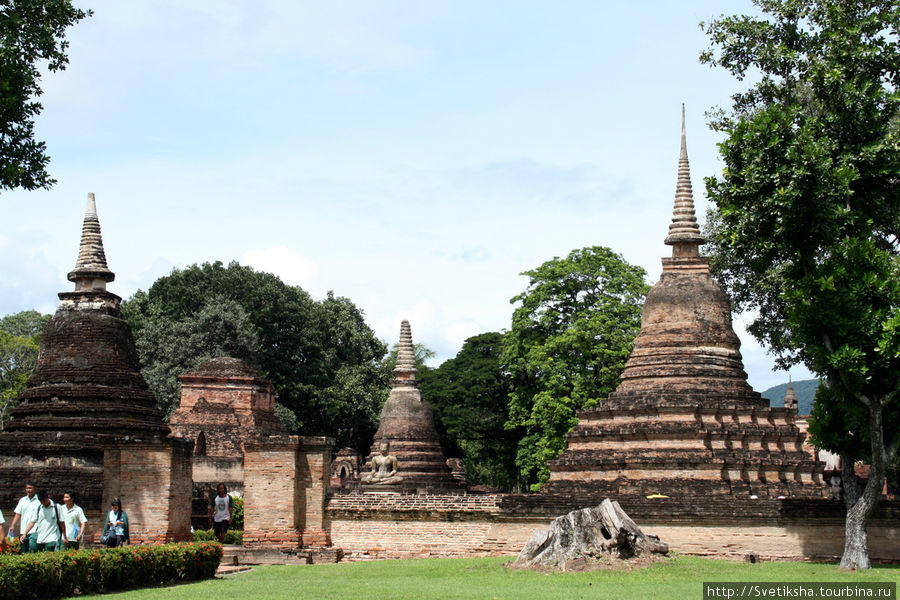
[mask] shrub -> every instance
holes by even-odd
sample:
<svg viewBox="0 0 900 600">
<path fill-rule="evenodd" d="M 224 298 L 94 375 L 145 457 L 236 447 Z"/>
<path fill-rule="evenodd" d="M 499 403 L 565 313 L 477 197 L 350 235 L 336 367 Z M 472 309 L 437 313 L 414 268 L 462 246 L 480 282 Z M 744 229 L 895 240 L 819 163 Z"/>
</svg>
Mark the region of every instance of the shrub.
<svg viewBox="0 0 900 600">
<path fill-rule="evenodd" d="M 18 600 L 59 598 L 73 595 L 77 591 L 82 594 L 114 591 L 212 578 L 222 558 L 222 546 L 216 542 L 195 542 L 170 544 L 155 546 L 131 546 L 86 550 L 53 552 L 21 555 L 7 554 L 0 556 L 0 599 L 13 599 Z"/>
<path fill-rule="evenodd" d="M 205 530 L 194 530 L 193 535 L 193 540 L 196 542 L 209 541 L 216 541 L 217 539 L 214 530 L 210 529 Z M 224 543 L 228 545 L 242 545 L 242 531 L 234 531 L 229 529 L 226 534 Z"/>
<path fill-rule="evenodd" d="M 232 497 L 232 503 L 231 512 L 232 520 L 231 518 L 230 528 L 235 530 L 242 531 L 244 524 L 244 499 L 241 497 Z"/>
</svg>

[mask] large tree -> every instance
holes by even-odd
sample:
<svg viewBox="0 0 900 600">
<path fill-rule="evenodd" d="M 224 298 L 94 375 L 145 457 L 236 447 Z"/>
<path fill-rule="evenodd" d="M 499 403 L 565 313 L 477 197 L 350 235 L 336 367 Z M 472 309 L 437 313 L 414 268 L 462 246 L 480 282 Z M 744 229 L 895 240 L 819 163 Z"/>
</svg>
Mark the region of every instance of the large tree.
<svg viewBox="0 0 900 600">
<path fill-rule="evenodd" d="M 590 247 L 573 251 L 564 259 L 555 258 L 523 274 L 529 278 L 527 290 L 510 301 L 519 305 L 513 312 L 511 328 L 503 339 L 502 361 L 510 373 L 513 389 L 509 397 L 509 428 L 524 428 L 525 435 L 518 444 L 517 464 L 523 477 L 536 489 L 550 476 L 546 461 L 556 459 L 565 447 L 565 435 L 577 422 L 576 411 L 595 407 L 616 387 L 640 325 L 641 306 L 648 290 L 643 269 L 629 264 L 618 254 L 605 247 Z"/>
<path fill-rule="evenodd" d="M 26 387 L 27 380 L 36 367 L 39 352 L 40 338 L 44 327 L 51 317 L 32 310 L 9 315 L 0 319 L 0 430 L 4 427 L 10 417 L 10 413 L 17 403 L 19 397 Z"/>
<path fill-rule="evenodd" d="M 711 228 L 713 264 L 738 308 L 756 310 L 750 332 L 776 353 L 782 366 L 801 361 L 827 381 L 817 416 L 828 413 L 828 428 L 841 427 L 817 438 L 818 443 L 842 452 L 861 452 L 858 440 L 868 441 L 865 458 L 871 462 L 870 480 L 861 494 L 849 493 L 843 567 L 868 568 L 866 527 L 879 499 L 886 467 L 893 462 L 900 439 L 896 407 L 900 383 L 900 281 L 897 274 L 900 227 L 900 45 L 900 4 L 883 0 L 754 0 L 760 15 L 722 17 L 704 26 L 713 43 L 700 59 L 726 69 L 739 80 L 749 77 L 755 81 L 733 97 L 731 109 L 713 114 L 711 126 L 726 135 L 719 147 L 725 168 L 721 176 L 707 178 L 707 193 L 715 204 Z M 835 439 L 853 437 L 854 444 L 836 444 Z"/>
<path fill-rule="evenodd" d="M 63 70 L 68 62 L 66 51 L 68 46 L 65 36 L 66 29 L 92 13 L 75 8 L 70 0 L 6 0 L 0 7 L 0 35 L 2 39 L 0 50 L 0 189 L 11 189 L 19 187 L 26 189 L 49 188 L 55 181 L 49 175 L 46 169 L 49 160 L 44 142 L 36 140 L 34 136 L 34 120 L 43 108 L 36 98 L 41 95 L 40 81 L 42 68 L 52 71 Z"/>
<path fill-rule="evenodd" d="M 286 285 L 278 277 L 231 262 L 227 267 L 218 261 L 176 270 L 156 281 L 146 292 L 140 291 L 123 304 L 123 311 L 132 327 L 142 364 L 142 371 L 157 396 L 160 406 L 170 414 L 179 404 L 178 374 L 194 369 L 206 360 L 223 354 L 244 359 L 275 385 L 279 417 L 298 432 L 335 437 L 338 445 L 368 448 L 377 423 L 378 414 L 387 392 L 387 380 L 381 361 L 387 350 L 365 322 L 362 312 L 348 299 L 329 294 L 323 301 L 315 301 L 302 288 Z"/>
<path fill-rule="evenodd" d="M 457 355 L 434 369 L 427 370 L 420 376 L 422 393 L 434 410 L 437 428 L 446 454 L 460 457 L 464 460 L 467 482 L 471 485 L 484 485 L 508 491 L 520 490 L 522 483 L 515 461 L 518 443 L 523 433 L 520 428 L 510 429 L 504 427 L 509 418 L 508 399 L 511 388 L 510 375 L 502 368 L 500 357 L 503 335 L 494 331 L 468 338 Z"/>
</svg>

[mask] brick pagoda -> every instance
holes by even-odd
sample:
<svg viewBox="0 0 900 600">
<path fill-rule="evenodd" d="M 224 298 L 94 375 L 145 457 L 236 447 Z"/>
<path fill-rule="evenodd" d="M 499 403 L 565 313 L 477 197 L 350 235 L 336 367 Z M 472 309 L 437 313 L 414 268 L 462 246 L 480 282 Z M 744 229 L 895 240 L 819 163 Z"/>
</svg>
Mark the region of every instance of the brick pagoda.
<svg viewBox="0 0 900 600">
<path fill-rule="evenodd" d="M 390 441 L 390 454 L 396 457 L 398 464 L 398 473 L 403 479 L 400 489 L 433 489 L 451 490 L 460 488 L 460 484 L 453 478 L 435 428 L 432 410 L 422 395 L 416 379 L 416 365 L 410 326 L 408 320 L 402 320 L 396 367 L 393 371 L 392 389 L 381 413 L 379 427 L 376 433 L 369 458 L 361 472 L 365 474 L 371 470 L 373 457 L 379 454 L 381 441 Z M 378 486 L 368 486 L 363 484 L 362 489 L 385 489 Z"/>
<path fill-rule="evenodd" d="M 242 360 L 228 357 L 219 357 L 206 362 L 195 371 L 177 377 L 181 383 L 180 407 L 172 414 L 169 423 L 174 435 L 192 440 L 194 444 L 193 479 L 195 486 L 209 487 L 224 481 L 230 490 L 238 491 L 242 490 L 244 441 L 262 435 L 283 435 L 287 432 L 274 413 L 275 396 L 272 383 L 259 377 L 258 373 Z"/>
<path fill-rule="evenodd" d="M 673 219 L 665 243 L 672 246 L 672 258 L 663 258 L 663 273 L 649 293 L 643 309 L 641 330 L 617 388 L 598 409 L 579 412 L 579 424 L 567 435 L 568 447 L 558 460 L 550 462 L 551 477 L 543 490 L 548 493 L 614 496 L 661 494 L 671 496 L 741 495 L 765 497 L 821 495 L 821 483 L 814 457 L 803 450 L 804 436 L 795 425 L 796 410 L 768 407 L 768 402 L 749 386 L 739 350 L 740 342 L 732 328 L 730 301 L 721 286 L 711 277 L 707 258 L 700 256 L 699 248 L 704 242 L 695 217 L 683 121 Z"/>
<path fill-rule="evenodd" d="M 5 430 L 0 435 L 0 502 L 11 507 L 22 493 L 24 483 L 32 482 L 58 499 L 67 488 L 78 492 L 78 502 L 91 514 L 101 509 L 104 495 L 121 495 L 133 522 L 132 539 L 163 540 L 187 534 L 187 520 L 169 520 L 172 499 L 180 485 L 182 443 L 167 437 L 170 431 L 141 373 L 131 332 L 119 308 L 122 299 L 105 288 L 116 277 L 107 265 L 94 198 L 89 194 L 77 263 L 67 278 L 75 284 L 75 291 L 59 293 L 58 309 L 42 333 L 38 363 Z M 138 509 L 132 503 L 148 493 L 157 494 Z M 119 464 L 109 456 L 128 457 Z M 189 488 L 182 486 L 187 499 Z"/>
<path fill-rule="evenodd" d="M 75 285 L 75 291 L 58 293 L 60 301 L 56 313 L 43 331 L 37 368 L 31 377 L 5 431 L 29 436 L 43 432 L 72 434 L 83 449 L 98 449 L 104 436 L 129 436 L 137 438 L 168 435 L 169 431 L 153 395 L 140 372 L 138 359 L 130 329 L 119 308 L 121 298 L 107 291 L 106 284 L 116 278 L 107 266 L 94 197 L 90 193 L 83 225 L 81 242 L 76 267 L 67 276 Z"/>
</svg>

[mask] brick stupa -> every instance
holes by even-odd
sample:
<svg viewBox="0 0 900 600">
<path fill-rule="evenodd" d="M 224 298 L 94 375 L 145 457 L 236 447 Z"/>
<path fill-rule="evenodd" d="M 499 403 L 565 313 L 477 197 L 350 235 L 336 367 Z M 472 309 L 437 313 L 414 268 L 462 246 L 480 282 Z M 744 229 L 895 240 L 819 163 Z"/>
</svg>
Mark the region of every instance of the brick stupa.
<svg viewBox="0 0 900 600">
<path fill-rule="evenodd" d="M 203 488 L 225 481 L 230 490 L 242 490 L 244 441 L 260 436 L 288 434 L 275 415 L 275 396 L 272 382 L 264 379 L 242 360 L 228 357 L 220 357 L 205 362 L 195 371 L 180 375 L 181 393 L 179 408 L 172 414 L 169 424 L 174 435 L 192 440 L 194 444 L 193 479 L 194 485 Z"/>
<path fill-rule="evenodd" d="M 169 429 L 140 371 L 132 334 L 119 308 L 121 298 L 105 289 L 116 276 L 107 266 L 94 197 L 89 194 L 77 264 L 67 278 L 75 284 L 75 291 L 59 293 L 58 309 L 43 331 L 37 367 L 12 414 L 12 419 L 0 435 L 0 484 L 4 505 L 12 506 L 27 479 L 56 494 L 70 488 L 78 490 L 80 504 L 92 508 L 99 507 L 103 473 L 103 448 L 115 438 L 143 441 L 158 440 L 168 435 Z"/>
<path fill-rule="evenodd" d="M 704 243 L 695 216 L 682 115 L 681 149 L 673 217 L 665 243 L 672 246 L 672 258 L 663 258 L 663 273 L 649 293 L 642 312 L 642 325 L 617 389 L 595 410 L 579 412 L 579 424 L 567 435 L 568 447 L 558 460 L 550 462 L 551 477 L 543 490 L 548 493 L 606 496 L 650 495 L 687 496 L 730 495 L 767 497 L 820 495 L 821 485 L 814 458 L 802 449 L 805 437 L 795 425 L 796 411 L 774 408 L 749 386 L 739 350 L 740 343 L 732 327 L 730 301 L 722 288 L 711 276 L 707 258 L 700 256 L 699 247 Z"/>
<path fill-rule="evenodd" d="M 460 484 L 453 478 L 436 431 L 431 407 L 423 398 L 416 379 L 416 364 L 410 326 L 408 320 L 402 320 L 398 354 L 390 394 L 382 410 L 378 429 L 375 436 L 370 455 L 361 473 L 366 474 L 372 470 L 372 457 L 380 453 L 380 445 L 384 440 L 390 443 L 389 453 L 398 460 L 398 474 L 404 481 L 395 487 L 406 490 L 451 490 L 460 488 Z M 362 490 L 385 489 L 379 486 L 362 484 Z"/>
</svg>

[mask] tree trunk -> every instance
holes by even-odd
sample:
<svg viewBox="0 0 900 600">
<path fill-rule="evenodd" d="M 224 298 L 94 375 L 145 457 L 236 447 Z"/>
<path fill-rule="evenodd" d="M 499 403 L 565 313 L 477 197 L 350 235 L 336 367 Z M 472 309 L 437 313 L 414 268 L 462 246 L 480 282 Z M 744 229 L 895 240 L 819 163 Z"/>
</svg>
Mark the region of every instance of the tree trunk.
<svg viewBox="0 0 900 600">
<path fill-rule="evenodd" d="M 857 502 L 860 496 L 860 488 L 858 479 L 855 474 L 855 457 L 848 452 L 840 452 L 841 466 L 841 479 L 843 491 L 843 497 L 848 513 Z"/>
<path fill-rule="evenodd" d="M 853 505 L 848 507 L 845 525 L 845 546 L 840 567 L 847 569 L 869 569 L 871 565 L 869 560 L 867 530 L 870 519 L 879 501 L 884 482 L 884 463 L 885 451 L 883 425 L 883 405 L 881 399 L 872 397 L 869 404 L 871 452 L 871 464 L 868 481 L 860 496 Z M 852 484 L 856 485 L 854 474 Z M 842 472 L 846 472 L 842 464 Z"/>
</svg>

